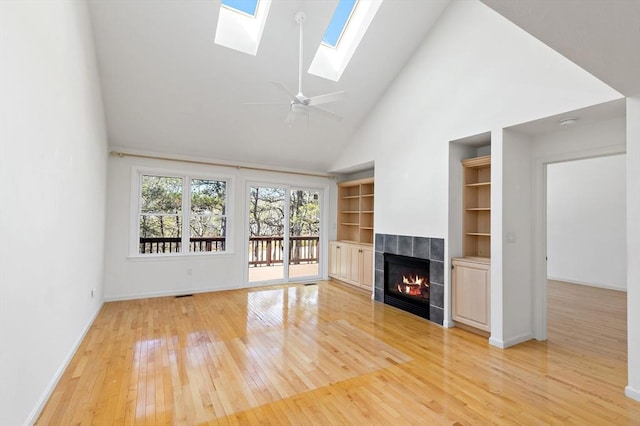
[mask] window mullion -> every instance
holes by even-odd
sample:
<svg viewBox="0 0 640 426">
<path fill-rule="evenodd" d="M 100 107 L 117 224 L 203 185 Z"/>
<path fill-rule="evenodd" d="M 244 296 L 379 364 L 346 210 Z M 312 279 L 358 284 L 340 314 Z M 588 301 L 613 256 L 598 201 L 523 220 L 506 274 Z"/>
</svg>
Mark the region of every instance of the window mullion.
<svg viewBox="0 0 640 426">
<path fill-rule="evenodd" d="M 181 252 L 188 254 L 190 249 L 190 229 L 191 195 L 191 179 L 187 176 L 183 176 L 183 188 L 182 211 L 182 248 Z"/>
</svg>

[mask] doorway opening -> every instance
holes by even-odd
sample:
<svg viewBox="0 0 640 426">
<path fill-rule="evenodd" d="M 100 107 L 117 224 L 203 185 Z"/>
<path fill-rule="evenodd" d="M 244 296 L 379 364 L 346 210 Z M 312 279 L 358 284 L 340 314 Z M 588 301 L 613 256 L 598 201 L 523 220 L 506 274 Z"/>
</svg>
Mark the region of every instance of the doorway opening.
<svg viewBox="0 0 640 426">
<path fill-rule="evenodd" d="M 547 341 L 557 345 L 566 345 L 568 350 L 578 350 L 591 356 L 626 360 L 626 160 L 624 154 L 573 160 L 546 164 L 546 247 Z"/>
</svg>

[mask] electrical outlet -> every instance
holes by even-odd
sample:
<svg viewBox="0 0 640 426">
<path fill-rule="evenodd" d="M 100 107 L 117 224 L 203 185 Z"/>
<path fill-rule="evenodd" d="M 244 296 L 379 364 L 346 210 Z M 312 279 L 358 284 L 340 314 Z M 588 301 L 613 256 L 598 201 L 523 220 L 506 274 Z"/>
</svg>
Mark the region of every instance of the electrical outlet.
<svg viewBox="0 0 640 426">
<path fill-rule="evenodd" d="M 192 269 L 190 268 L 187 269 L 187 274 L 188 276 L 192 276 Z"/>
</svg>

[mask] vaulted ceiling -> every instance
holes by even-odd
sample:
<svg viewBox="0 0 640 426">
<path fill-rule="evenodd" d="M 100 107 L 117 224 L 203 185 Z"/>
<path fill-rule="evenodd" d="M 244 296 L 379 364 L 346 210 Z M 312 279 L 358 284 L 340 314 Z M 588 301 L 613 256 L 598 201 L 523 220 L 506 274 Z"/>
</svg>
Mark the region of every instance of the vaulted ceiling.
<svg viewBox="0 0 640 426">
<path fill-rule="evenodd" d="M 307 96 L 345 90 L 346 100 L 324 106 L 345 117 L 343 121 L 334 121 L 322 116 L 311 116 L 309 123 L 300 120 L 290 129 L 285 122 L 289 105 L 250 106 L 243 103 L 284 100 L 269 81 L 280 81 L 292 89 L 297 88 L 299 28 L 293 17 L 297 11 L 306 11 L 304 71 L 308 68 L 337 4 L 337 0 L 273 1 L 257 55 L 249 55 L 214 44 L 214 38 L 220 6 L 220 1 L 143 0 L 129 1 L 89 1 L 98 59 L 110 144 L 127 149 L 205 157 L 212 159 L 254 163 L 299 169 L 326 171 L 334 158 L 412 54 L 447 5 L 449 0 L 384 1 L 339 83 L 304 73 L 303 90 Z"/>
<path fill-rule="evenodd" d="M 291 128 L 285 125 L 288 105 L 250 106 L 243 103 L 284 100 L 269 81 L 279 81 L 293 89 L 297 87 L 298 27 L 293 17 L 297 11 L 306 11 L 304 70 L 308 69 L 338 0 L 273 0 L 258 53 L 254 57 L 213 43 L 220 5 L 219 1 L 145 0 L 128 1 L 108 0 L 88 0 L 94 32 L 110 146 L 132 150 L 190 156 L 308 170 L 326 171 L 372 108 L 406 64 L 451 0 L 385 0 L 339 82 L 330 81 L 304 72 L 303 91 L 308 96 L 343 90 L 348 94 L 345 100 L 325 107 L 345 117 L 343 121 L 334 121 L 321 116 L 312 116 L 309 123 L 298 122 Z M 640 0 L 556 0 L 481 0 L 487 5 L 625 95 L 640 94 Z"/>
<path fill-rule="evenodd" d="M 484 3 L 538 39 L 577 64 L 625 96 L 640 95 L 640 0 L 555 0 L 480 0 Z"/>
</svg>

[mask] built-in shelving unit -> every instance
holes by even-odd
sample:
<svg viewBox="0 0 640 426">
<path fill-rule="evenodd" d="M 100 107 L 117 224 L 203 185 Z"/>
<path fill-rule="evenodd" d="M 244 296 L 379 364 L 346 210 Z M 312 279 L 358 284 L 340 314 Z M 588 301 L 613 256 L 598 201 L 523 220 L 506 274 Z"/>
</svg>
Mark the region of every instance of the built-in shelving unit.
<svg viewBox="0 0 640 426">
<path fill-rule="evenodd" d="M 373 260 L 374 224 L 374 178 L 367 178 L 345 182 L 338 184 L 338 210 L 337 241 L 329 242 L 329 276 L 346 283 L 371 291 L 373 287 Z"/>
<path fill-rule="evenodd" d="M 490 239 L 491 233 L 490 229 L 491 209 L 491 155 L 462 160 L 464 174 L 463 179 L 464 183 L 463 194 L 463 232 L 464 236 L 463 245 L 463 253 L 465 257 L 490 258 Z"/>
<path fill-rule="evenodd" d="M 490 273 L 491 221 L 491 155 L 461 160 L 463 171 L 463 186 L 462 190 L 463 204 L 463 257 L 452 259 L 451 289 L 452 305 L 452 318 L 457 324 L 461 324 L 471 331 L 487 336 L 490 329 L 490 295 L 491 277 Z"/>
<path fill-rule="evenodd" d="M 374 236 L 374 182 L 372 177 L 367 179 L 345 182 L 338 184 L 338 216 L 337 239 L 343 241 L 365 244 L 373 244 Z"/>
</svg>

